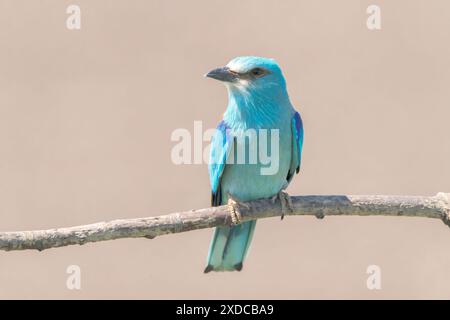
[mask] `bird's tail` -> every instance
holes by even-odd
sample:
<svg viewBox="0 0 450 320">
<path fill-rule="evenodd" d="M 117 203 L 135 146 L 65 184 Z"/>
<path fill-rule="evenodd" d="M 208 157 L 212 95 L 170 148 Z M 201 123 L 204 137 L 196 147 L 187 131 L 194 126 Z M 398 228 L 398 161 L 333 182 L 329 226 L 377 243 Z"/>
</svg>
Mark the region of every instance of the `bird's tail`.
<svg viewBox="0 0 450 320">
<path fill-rule="evenodd" d="M 230 227 L 217 227 L 214 232 L 213 238 L 211 242 L 207 260 L 207 266 L 204 271 L 206 273 L 213 271 L 240 271 L 243 266 L 243 261 L 246 255 L 252 239 L 256 223 L 256 220 L 242 223 L 238 225 Z"/>
</svg>

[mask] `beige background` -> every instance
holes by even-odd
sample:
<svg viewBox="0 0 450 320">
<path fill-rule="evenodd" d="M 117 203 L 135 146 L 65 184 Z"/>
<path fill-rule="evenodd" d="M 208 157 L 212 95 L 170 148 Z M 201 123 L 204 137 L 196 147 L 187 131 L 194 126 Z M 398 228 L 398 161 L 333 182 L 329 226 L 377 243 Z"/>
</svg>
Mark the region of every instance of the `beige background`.
<svg viewBox="0 0 450 320">
<path fill-rule="evenodd" d="M 206 165 L 175 166 L 170 159 L 170 133 L 177 128 L 193 129 L 193 120 L 202 120 L 206 129 L 217 124 L 226 105 L 226 90 L 220 83 L 202 78 L 203 73 L 239 55 L 258 55 L 276 58 L 284 69 L 292 101 L 302 113 L 306 130 L 302 173 L 289 188 L 290 194 L 393 194 L 432 195 L 440 191 L 450 192 L 450 147 L 449 143 L 450 91 L 450 2 L 443 1 L 331 1 L 166 1 L 36 1 L 0 0 L 0 231 L 35 229 L 76 225 L 106 220 L 154 215 L 208 206 L 210 195 Z M 292 217 L 284 220 L 270 219 L 259 222 L 250 254 L 242 273 L 202 274 L 212 230 L 197 231 L 149 240 L 130 239 L 36 252 L 0 252 L 0 298 L 419 298 L 450 298 L 450 231 L 441 221 L 408 218 L 336 217 L 321 221 L 308 217 Z M 66 7 L 73 2 L 82 8 L 82 30 L 70 31 L 65 28 Z M 382 8 L 382 31 L 369 31 L 366 27 L 366 7 L 375 2 Z M 66 290 L 66 268 L 73 263 L 82 268 L 82 291 Z M 373 263 L 382 269 L 382 290 L 372 292 L 366 288 L 366 268 Z"/>
</svg>

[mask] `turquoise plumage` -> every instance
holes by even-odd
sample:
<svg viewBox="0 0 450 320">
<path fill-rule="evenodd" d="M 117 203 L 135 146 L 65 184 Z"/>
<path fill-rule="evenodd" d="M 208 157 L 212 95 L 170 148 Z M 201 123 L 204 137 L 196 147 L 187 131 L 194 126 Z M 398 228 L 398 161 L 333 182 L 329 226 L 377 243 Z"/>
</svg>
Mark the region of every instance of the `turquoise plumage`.
<svg viewBox="0 0 450 320">
<path fill-rule="evenodd" d="M 291 105 L 282 72 L 275 60 L 258 57 L 238 57 L 229 62 L 227 66 L 210 71 L 206 76 L 222 81 L 228 89 L 228 106 L 212 140 L 209 169 L 212 197 L 211 201 L 213 206 L 223 205 L 230 201 L 246 201 L 273 197 L 286 188 L 300 167 L 303 142 L 303 127 L 300 115 Z M 250 221 L 229 227 L 219 227 L 215 229 L 209 250 L 205 272 L 241 270 L 255 230 L 256 221 Z"/>
</svg>

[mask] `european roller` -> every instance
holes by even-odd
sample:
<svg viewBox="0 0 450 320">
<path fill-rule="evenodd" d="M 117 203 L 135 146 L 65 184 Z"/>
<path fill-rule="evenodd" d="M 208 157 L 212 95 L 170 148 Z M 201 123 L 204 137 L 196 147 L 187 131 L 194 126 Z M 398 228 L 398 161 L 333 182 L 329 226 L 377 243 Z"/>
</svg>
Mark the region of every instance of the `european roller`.
<svg viewBox="0 0 450 320">
<path fill-rule="evenodd" d="M 294 175 L 299 172 L 303 140 L 303 127 L 300 115 L 291 104 L 287 91 L 284 77 L 278 64 L 272 59 L 250 56 L 233 58 L 226 66 L 212 70 L 205 76 L 224 82 L 228 92 L 228 104 L 222 120 L 219 124 L 211 142 L 209 173 L 212 192 L 212 206 L 230 204 L 234 226 L 216 228 L 210 245 L 205 273 L 212 271 L 240 271 L 243 267 L 243 261 L 247 253 L 255 230 L 256 220 L 240 223 L 237 203 L 264 198 L 280 199 L 283 217 L 286 209 L 292 209 L 289 196 L 283 191 L 291 181 Z M 267 154 L 271 157 L 272 164 L 267 162 Z"/>
</svg>

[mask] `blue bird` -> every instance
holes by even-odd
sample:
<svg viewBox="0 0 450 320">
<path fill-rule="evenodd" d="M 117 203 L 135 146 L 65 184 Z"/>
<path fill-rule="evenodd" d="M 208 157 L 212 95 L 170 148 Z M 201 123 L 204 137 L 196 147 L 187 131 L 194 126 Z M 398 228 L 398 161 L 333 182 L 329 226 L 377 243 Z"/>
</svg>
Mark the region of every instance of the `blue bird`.
<svg viewBox="0 0 450 320">
<path fill-rule="evenodd" d="M 291 104 L 287 91 L 284 77 L 278 64 L 272 59 L 250 56 L 233 58 L 226 66 L 212 70 L 204 76 L 224 82 L 228 92 L 228 106 L 211 142 L 209 172 L 212 191 L 212 206 L 229 204 L 235 225 L 216 228 L 210 245 L 205 273 L 212 271 L 240 271 L 249 248 L 257 220 L 240 223 L 240 215 L 236 205 L 242 202 L 263 198 L 280 199 L 283 218 L 286 208 L 292 209 L 289 196 L 283 191 L 291 181 L 295 173 L 299 172 L 303 142 L 303 127 L 300 115 Z"/>
</svg>

